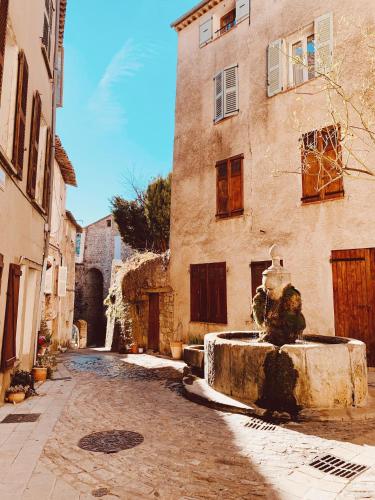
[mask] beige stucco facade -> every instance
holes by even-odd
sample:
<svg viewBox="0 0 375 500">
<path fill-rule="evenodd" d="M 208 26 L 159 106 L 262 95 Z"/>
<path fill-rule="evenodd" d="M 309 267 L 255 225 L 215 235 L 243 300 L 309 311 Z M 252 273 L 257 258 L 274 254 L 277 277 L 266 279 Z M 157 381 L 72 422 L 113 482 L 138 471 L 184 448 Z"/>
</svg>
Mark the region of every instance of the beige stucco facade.
<svg viewBox="0 0 375 500">
<path fill-rule="evenodd" d="M 75 181 L 71 182 L 55 158 L 54 165 L 51 223 L 51 230 L 48 251 L 48 267 L 44 287 L 44 307 L 43 316 L 52 335 L 53 346 L 69 346 L 72 339 L 72 330 L 74 313 L 75 291 L 75 268 L 76 246 L 76 235 L 82 231 L 71 212 L 66 210 L 67 184 L 76 185 Z M 70 166 L 70 170 L 74 177 L 74 171 Z"/>
<path fill-rule="evenodd" d="M 56 29 L 60 29 L 61 43 L 64 25 L 64 21 L 59 15 L 58 2 L 54 1 L 54 8 L 51 15 L 49 63 L 43 54 L 41 38 L 46 7 L 46 0 L 36 0 L 24 2 L 9 0 L 6 34 L 4 70 L 0 109 L 0 253 L 3 257 L 4 264 L 0 287 L 0 345 L 3 339 L 9 268 L 10 263 L 20 265 L 22 273 L 19 292 L 16 340 L 16 354 L 17 360 L 14 367 L 29 369 L 33 366 L 36 337 L 41 315 L 42 284 L 45 265 L 45 253 L 49 229 L 49 216 L 42 207 L 43 185 L 46 145 L 46 131 L 48 127 L 53 132 L 55 111 L 53 96 L 54 92 L 54 83 L 52 77 L 54 62 L 54 50 L 59 38 L 55 37 Z M 12 158 L 14 134 L 15 106 L 17 89 L 18 59 L 20 51 L 24 51 L 28 66 L 28 77 L 24 151 L 22 180 L 17 175 Z M 33 96 L 37 90 L 41 97 L 41 114 L 35 201 L 31 199 L 26 189 L 28 170 L 33 101 Z M 0 374 L 0 402 L 9 383 L 11 368 Z M 60 0 L 65 6 L 67 0 Z"/>
<path fill-rule="evenodd" d="M 215 32 L 221 16 L 236 6 L 234 1 L 223 0 L 218 2 L 202 2 L 203 7 L 175 26 L 178 32 L 178 60 L 171 228 L 171 284 L 175 293 L 174 329 L 182 332 L 185 339 L 190 334 L 200 334 L 221 330 L 242 330 L 251 328 L 251 262 L 269 260 L 268 250 L 275 241 L 280 245 L 284 264 L 291 273 L 293 284 L 302 292 L 303 308 L 307 323 L 307 333 L 335 334 L 332 273 L 330 258 L 332 250 L 375 247 L 374 183 L 353 176 L 344 178 L 345 196 L 341 199 L 309 204 L 301 203 L 301 174 L 275 174 L 275 166 L 282 170 L 297 170 L 301 162 L 300 142 L 301 130 L 305 132 L 329 125 L 324 93 L 316 93 L 319 78 L 293 89 L 285 90 L 272 97 L 267 97 L 267 47 L 274 40 L 288 37 L 302 28 L 313 24 L 315 19 L 330 11 L 333 15 L 334 56 L 348 44 L 343 38 L 342 20 L 360 16 L 368 23 L 375 23 L 375 6 L 371 0 L 302 1 L 286 0 L 252 0 L 250 15 L 227 33 L 202 47 L 199 46 L 199 25 L 212 15 Z M 190 322 L 190 264 L 224 262 L 227 266 L 227 290 L 228 322 L 222 325 Z M 224 219 L 216 219 L 216 161 L 244 154 L 243 166 L 244 184 L 244 213 L 240 216 Z M 214 124 L 213 77 L 222 69 L 238 63 L 239 113 Z M 349 83 L 356 74 L 356 66 L 366 62 L 353 58 L 353 65 L 345 75 Z M 368 157 L 369 164 L 375 162 L 374 150 Z M 294 127 L 294 112 L 299 118 L 299 127 Z"/>
</svg>

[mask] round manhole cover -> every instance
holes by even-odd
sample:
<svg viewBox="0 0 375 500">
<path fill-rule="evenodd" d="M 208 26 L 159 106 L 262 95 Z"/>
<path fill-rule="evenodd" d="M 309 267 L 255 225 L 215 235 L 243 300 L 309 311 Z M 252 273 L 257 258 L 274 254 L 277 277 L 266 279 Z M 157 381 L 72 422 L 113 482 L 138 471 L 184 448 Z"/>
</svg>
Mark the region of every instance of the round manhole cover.
<svg viewBox="0 0 375 500">
<path fill-rule="evenodd" d="M 78 446 L 82 449 L 88 451 L 108 453 L 116 453 L 120 451 L 133 448 L 139 445 L 144 441 L 144 437 L 140 434 L 136 432 L 120 430 L 113 430 L 111 431 L 98 432 L 90 434 L 80 439 Z"/>
</svg>

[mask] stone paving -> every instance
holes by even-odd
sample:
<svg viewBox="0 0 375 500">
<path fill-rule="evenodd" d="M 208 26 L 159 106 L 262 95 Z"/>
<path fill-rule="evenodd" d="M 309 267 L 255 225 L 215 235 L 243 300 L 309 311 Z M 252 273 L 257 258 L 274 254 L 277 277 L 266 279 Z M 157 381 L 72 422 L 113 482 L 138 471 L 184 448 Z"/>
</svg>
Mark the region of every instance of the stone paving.
<svg viewBox="0 0 375 500">
<path fill-rule="evenodd" d="M 279 499 L 352 499 L 375 498 L 375 420 L 327 423 L 316 422 L 290 423 L 265 431 L 248 427 L 250 417 L 219 412 L 190 402 L 171 389 L 180 380 L 182 363 L 146 355 L 123 356 L 91 351 L 64 355 L 64 363 L 75 380 L 58 383 L 66 388 L 54 395 L 65 407 L 47 441 L 22 494 L 8 498 L 23 500 L 105 498 L 135 499 L 150 498 L 191 500 L 196 499 L 249 499 L 256 498 Z M 138 433 L 144 438 L 135 447 L 115 453 L 85 451 L 77 446 L 79 440 L 91 433 L 109 430 L 123 430 Z M 367 466 L 369 469 L 350 481 L 317 470 L 307 465 L 311 460 L 325 452 Z M 16 412 L 23 413 L 23 405 L 19 405 Z M 1 481 L 10 489 L 7 479 Z M 4 447 L 4 443 L 0 448 L 0 457 Z"/>
</svg>

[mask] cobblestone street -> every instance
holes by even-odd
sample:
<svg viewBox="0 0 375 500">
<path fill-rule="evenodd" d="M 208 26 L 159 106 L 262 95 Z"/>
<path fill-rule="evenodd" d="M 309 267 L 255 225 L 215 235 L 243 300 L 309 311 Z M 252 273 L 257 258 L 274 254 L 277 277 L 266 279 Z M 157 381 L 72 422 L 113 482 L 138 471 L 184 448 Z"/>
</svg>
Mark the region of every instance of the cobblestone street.
<svg viewBox="0 0 375 500">
<path fill-rule="evenodd" d="M 375 421 L 324 423 L 291 423 L 263 430 L 250 427 L 253 419 L 245 416 L 219 412 L 190 402 L 173 390 L 181 376 L 182 363 L 146 355 L 117 355 L 95 351 L 64 355 L 64 365 L 71 373 L 75 385 L 45 446 L 23 494 L 9 497 L 33 500 L 91 498 L 96 497 L 130 499 L 144 498 L 185 499 L 219 498 L 228 499 L 243 498 L 292 499 L 375 498 Z M 132 431 L 141 435 L 134 447 L 115 453 L 87 451 L 78 447 L 78 442 L 84 437 L 93 433 L 112 430 Z M 328 453 L 369 467 L 366 471 L 351 480 L 324 473 L 307 465 L 314 457 Z M 72 381 L 68 380 L 59 382 L 61 394 Z M 17 413 L 26 413 L 20 404 Z"/>
</svg>

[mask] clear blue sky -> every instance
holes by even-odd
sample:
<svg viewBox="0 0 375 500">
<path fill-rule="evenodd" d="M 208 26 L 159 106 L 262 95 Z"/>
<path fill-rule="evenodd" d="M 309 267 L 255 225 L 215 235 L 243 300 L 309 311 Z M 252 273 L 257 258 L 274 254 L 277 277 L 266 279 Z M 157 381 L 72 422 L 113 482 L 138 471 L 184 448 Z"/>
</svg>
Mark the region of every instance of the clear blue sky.
<svg viewBox="0 0 375 500">
<path fill-rule="evenodd" d="M 133 171 L 138 183 L 145 185 L 149 179 L 159 174 L 166 174 L 172 167 L 177 41 L 177 35 L 169 24 L 196 4 L 198 0 L 107 0 L 103 3 L 90 0 L 69 0 L 68 5 L 64 43 L 65 49 L 64 106 L 57 113 L 57 131 L 75 168 L 78 180 L 78 188 L 69 188 L 67 206 L 84 226 L 109 213 L 109 199 L 117 194 L 132 198 L 132 193 L 123 178 Z"/>
</svg>

